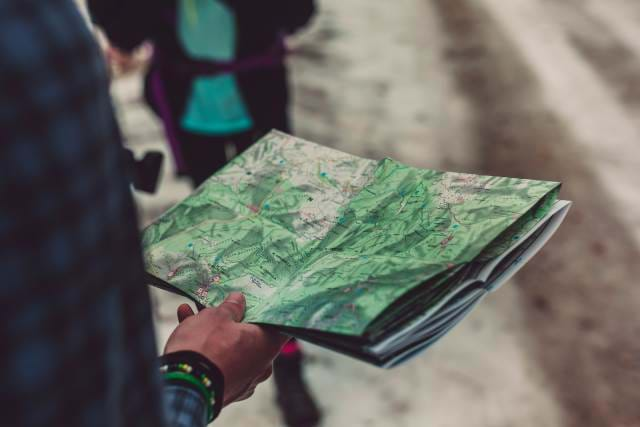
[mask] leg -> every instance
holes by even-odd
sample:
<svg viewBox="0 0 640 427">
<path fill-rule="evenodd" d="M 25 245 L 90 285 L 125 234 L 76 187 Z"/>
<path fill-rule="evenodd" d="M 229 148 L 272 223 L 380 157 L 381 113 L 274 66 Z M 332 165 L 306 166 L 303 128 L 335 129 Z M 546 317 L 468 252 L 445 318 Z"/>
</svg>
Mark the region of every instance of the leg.
<svg viewBox="0 0 640 427">
<path fill-rule="evenodd" d="M 227 161 L 225 151 L 225 138 L 221 137 L 207 136 L 184 132 L 180 132 L 180 139 L 182 151 L 187 170 L 187 174 L 192 180 L 194 187 L 198 186 L 214 173 L 225 165 Z"/>
<path fill-rule="evenodd" d="M 277 393 L 277 402 L 281 410 L 284 419 L 288 427 L 313 427 L 319 424 L 321 414 L 307 388 L 302 375 L 303 355 L 295 338 L 286 345 L 274 363 L 274 376 Z"/>
<path fill-rule="evenodd" d="M 273 129 L 287 133 L 291 133 L 291 129 L 289 125 L 289 120 L 287 111 L 283 110 L 273 114 L 273 120 L 269 126 L 264 126 L 238 135 L 233 138 L 233 143 L 236 149 L 236 154 L 240 154 L 247 149 L 254 143 L 264 136 Z"/>
<path fill-rule="evenodd" d="M 287 133 L 291 133 L 291 127 L 289 117 L 289 92 L 286 67 L 283 66 L 257 70 L 252 72 L 240 73 L 237 76 L 242 93 L 254 122 L 254 128 L 235 142 L 238 154 L 242 152 L 255 142 L 273 129 Z"/>
</svg>

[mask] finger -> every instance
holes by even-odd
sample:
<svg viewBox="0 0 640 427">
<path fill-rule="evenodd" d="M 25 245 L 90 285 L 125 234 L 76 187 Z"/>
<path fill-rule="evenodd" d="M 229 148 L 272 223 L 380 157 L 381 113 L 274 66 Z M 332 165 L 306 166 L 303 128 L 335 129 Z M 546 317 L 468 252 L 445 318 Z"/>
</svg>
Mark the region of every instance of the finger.
<svg viewBox="0 0 640 427">
<path fill-rule="evenodd" d="M 255 392 L 255 387 L 248 389 L 244 394 L 235 399 L 235 402 L 246 400 L 252 396 Z"/>
<path fill-rule="evenodd" d="M 272 339 L 273 339 L 281 351 L 282 347 L 290 341 L 292 337 L 288 335 L 278 332 L 274 331 Z"/>
<path fill-rule="evenodd" d="M 272 328 L 267 326 L 248 325 L 249 324 L 245 326 L 248 328 L 257 328 L 256 336 L 260 337 L 266 349 L 276 355 L 279 354 L 284 345 L 292 338 L 287 335 L 281 333 Z"/>
<path fill-rule="evenodd" d="M 230 318 L 237 322 L 240 322 L 244 316 L 245 306 L 246 302 L 243 294 L 238 292 L 233 292 L 226 298 L 224 302 L 217 307 L 218 310 L 228 314 Z"/>
<path fill-rule="evenodd" d="M 194 313 L 190 306 L 187 304 L 181 304 L 177 309 L 177 315 L 179 323 L 181 323 L 186 319 L 194 315 Z"/>
<path fill-rule="evenodd" d="M 267 380 L 272 374 L 273 370 L 272 365 L 269 365 L 265 371 L 257 378 L 256 383 L 257 384 L 261 383 Z"/>
<path fill-rule="evenodd" d="M 249 382 L 240 389 L 228 394 L 225 394 L 224 399 L 223 406 L 226 406 L 239 400 L 246 394 L 248 393 L 251 388 L 255 388 L 255 385 L 253 383 Z"/>
<path fill-rule="evenodd" d="M 285 345 L 292 337 L 288 335 L 282 333 L 272 326 L 268 325 L 262 325 L 260 326 L 266 335 L 278 345 L 281 347 Z"/>
</svg>

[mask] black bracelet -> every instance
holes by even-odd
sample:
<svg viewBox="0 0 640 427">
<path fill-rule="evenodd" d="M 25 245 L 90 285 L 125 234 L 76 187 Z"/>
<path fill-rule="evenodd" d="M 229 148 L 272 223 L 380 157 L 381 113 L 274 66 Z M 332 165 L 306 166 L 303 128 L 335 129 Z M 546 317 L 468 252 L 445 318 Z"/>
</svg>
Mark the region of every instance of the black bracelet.
<svg viewBox="0 0 640 427">
<path fill-rule="evenodd" d="M 167 354 L 160 357 L 160 368 L 165 379 L 171 382 L 181 382 L 189 385 L 203 395 L 208 409 L 208 414 L 209 422 L 213 421 L 220 413 L 224 399 L 224 376 L 217 366 L 204 356 L 196 352 L 190 351 L 181 351 Z"/>
</svg>

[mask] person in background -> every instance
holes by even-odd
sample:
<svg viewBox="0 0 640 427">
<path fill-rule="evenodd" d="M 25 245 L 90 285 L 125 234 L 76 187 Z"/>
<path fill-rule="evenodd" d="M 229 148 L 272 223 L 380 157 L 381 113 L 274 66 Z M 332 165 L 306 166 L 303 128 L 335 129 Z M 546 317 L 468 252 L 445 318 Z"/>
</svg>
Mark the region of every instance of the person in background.
<svg viewBox="0 0 640 427">
<path fill-rule="evenodd" d="M 194 314 L 187 304 L 178 308 L 179 323 L 166 344 L 164 355 L 158 361 L 148 291 L 144 283 L 144 272 L 136 218 L 119 130 L 112 109 L 103 57 L 73 0 L 0 0 L 0 272 L 0 342 L 0 405 L 3 426 L 123 427 L 203 427 L 218 415 L 223 406 L 250 396 L 257 384 L 269 377 L 273 361 L 288 338 L 270 330 L 241 322 L 245 303 L 242 294 L 231 294 L 222 305 Z"/>
<path fill-rule="evenodd" d="M 314 14 L 314 0 L 272 0 L 266 1 L 242 0 L 88 0 L 90 14 L 95 24 L 102 29 L 110 45 L 107 49 L 107 57 L 126 70 L 132 53 L 147 42 L 152 44 L 153 55 L 145 81 L 145 100 L 162 121 L 178 173 L 189 176 L 196 187 L 227 163 L 226 146 L 232 145 L 238 154 L 273 128 L 290 133 L 289 100 L 284 38 L 306 25 Z M 302 370 L 303 356 L 296 341 L 291 340 L 273 365 L 277 392 L 277 401 L 288 427 L 308 427 L 316 425 L 320 419 L 320 413 L 303 379 Z"/>
<path fill-rule="evenodd" d="M 145 81 L 145 100 L 163 122 L 178 174 L 189 176 L 196 187 L 228 161 L 224 147 L 231 144 L 239 154 L 272 128 L 290 133 L 291 127 L 288 113 L 289 99 L 284 38 L 306 25 L 314 14 L 314 0 L 274 0 L 259 2 L 248 0 L 144 0 L 124 1 L 88 0 L 89 11 L 94 23 L 103 30 L 109 42 L 108 57 L 125 66 L 130 62 L 130 54 L 146 42 L 153 45 L 152 59 Z"/>
</svg>

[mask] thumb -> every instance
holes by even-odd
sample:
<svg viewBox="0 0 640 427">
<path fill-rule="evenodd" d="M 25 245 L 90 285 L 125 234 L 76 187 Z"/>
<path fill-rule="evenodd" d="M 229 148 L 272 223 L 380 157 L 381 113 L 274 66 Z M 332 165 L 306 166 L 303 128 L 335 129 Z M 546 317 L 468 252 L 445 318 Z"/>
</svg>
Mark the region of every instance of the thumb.
<svg viewBox="0 0 640 427">
<path fill-rule="evenodd" d="M 177 311 L 177 315 L 179 323 L 181 323 L 186 319 L 194 315 L 194 313 L 190 306 L 187 304 L 182 304 L 178 307 Z"/>
<path fill-rule="evenodd" d="M 227 297 L 223 303 L 218 306 L 218 309 L 225 312 L 236 322 L 240 322 L 244 316 L 245 306 L 245 298 L 243 294 L 238 292 L 233 292 Z"/>
</svg>

